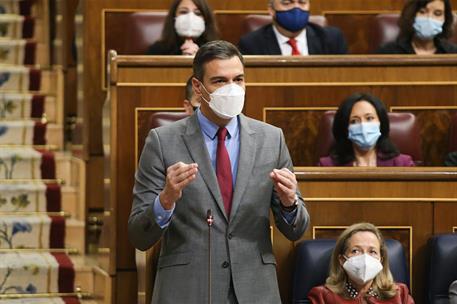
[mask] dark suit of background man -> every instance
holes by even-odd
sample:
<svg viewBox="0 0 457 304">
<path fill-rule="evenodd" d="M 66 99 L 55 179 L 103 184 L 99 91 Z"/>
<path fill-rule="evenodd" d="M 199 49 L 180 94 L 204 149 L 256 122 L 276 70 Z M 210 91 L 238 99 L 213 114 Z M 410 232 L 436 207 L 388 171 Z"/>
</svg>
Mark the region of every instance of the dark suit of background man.
<svg viewBox="0 0 457 304">
<path fill-rule="evenodd" d="M 268 10 L 273 19 L 273 23 L 247 34 L 240 39 L 239 46 L 240 51 L 245 55 L 308 55 L 331 54 L 347 54 L 347 45 L 342 33 L 338 28 L 332 27 L 323 27 L 308 22 L 309 18 L 310 0 L 269 0 L 269 5 Z"/>
<path fill-rule="evenodd" d="M 276 277 L 276 262 L 273 254 L 270 233 L 269 210 L 273 213 L 276 225 L 283 234 L 291 240 L 297 240 L 302 236 L 309 222 L 309 216 L 299 192 L 289 153 L 281 130 L 265 123 L 248 118 L 240 113 L 243 107 L 245 87 L 243 58 L 236 47 L 226 41 L 213 41 L 202 46 L 196 54 L 193 65 L 193 90 L 201 98 L 201 107 L 191 116 L 168 126 L 151 130 L 146 140 L 135 178 L 134 199 L 128 227 L 131 241 L 139 250 L 146 250 L 162 238 L 162 245 L 153 294 L 153 304 L 175 303 L 198 304 L 207 303 L 208 287 L 208 228 L 206 220 L 207 210 L 211 208 L 214 218 L 211 235 L 212 303 L 246 303 L 277 304 L 281 302 Z"/>
</svg>

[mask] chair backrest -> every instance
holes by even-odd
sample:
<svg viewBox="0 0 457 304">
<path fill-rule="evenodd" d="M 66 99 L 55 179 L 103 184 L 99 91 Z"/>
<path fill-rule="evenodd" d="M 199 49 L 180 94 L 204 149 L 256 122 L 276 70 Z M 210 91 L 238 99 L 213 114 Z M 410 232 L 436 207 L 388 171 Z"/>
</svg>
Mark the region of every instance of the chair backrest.
<svg viewBox="0 0 457 304">
<path fill-rule="evenodd" d="M 151 129 L 170 124 L 174 122 L 182 119 L 189 116 L 187 113 L 183 112 L 157 112 L 153 114 L 152 114 L 149 119 L 149 125 Z"/>
<path fill-rule="evenodd" d="M 298 244 L 296 248 L 296 256 L 295 269 L 293 283 L 293 304 L 297 304 L 310 303 L 307 297 L 308 293 L 313 287 L 325 284 L 325 281 L 328 276 L 331 256 L 336 240 L 330 239 L 317 239 L 315 240 L 305 240 Z M 390 239 L 385 240 L 389 258 L 389 266 L 395 281 L 409 285 L 409 274 L 405 255 L 403 247 L 399 241 Z"/>
<path fill-rule="evenodd" d="M 449 133 L 449 143 L 448 152 L 450 152 L 457 151 L 457 112 L 453 117 L 451 123 Z"/>
<path fill-rule="evenodd" d="M 243 28 L 243 35 L 250 32 L 254 31 L 268 24 L 272 23 L 272 17 L 269 15 L 263 15 L 251 14 L 253 15 L 248 15 L 244 18 L 243 23 L 242 30 Z M 327 26 L 327 20 L 325 16 L 319 15 L 312 15 L 314 16 L 310 16 L 310 22 L 319 25 L 323 27 Z"/>
<path fill-rule="evenodd" d="M 397 147 L 401 153 L 410 155 L 416 163 L 420 163 L 422 160 L 422 153 L 420 133 L 418 127 L 414 114 L 410 113 L 395 113 L 389 112 L 388 114 L 390 125 L 390 138 Z M 316 145 L 317 149 L 317 159 L 329 155 L 331 148 L 334 143 L 334 139 L 332 129 L 335 111 L 328 111 L 321 117 L 318 133 L 318 140 Z"/>
<path fill-rule="evenodd" d="M 426 303 L 433 304 L 449 304 L 448 290 L 451 283 L 457 279 L 457 234 L 452 234 L 436 235 L 430 238 L 428 243 L 429 255 L 427 278 L 427 298 Z"/>
<path fill-rule="evenodd" d="M 374 47 L 373 52 L 378 48 L 386 43 L 396 40 L 399 34 L 400 30 L 398 24 L 399 14 L 378 14 L 375 19 L 375 26 L 373 34 L 371 37 L 372 40 L 370 44 Z"/>
<path fill-rule="evenodd" d="M 373 47 L 373 51 L 374 51 L 385 43 L 393 41 L 398 37 L 400 29 L 399 30 L 398 22 L 400 15 L 396 14 L 388 13 L 390 14 L 380 14 L 376 16 L 375 25 L 375 30 L 371 38 L 372 39 L 371 44 Z M 454 22 L 454 27 L 453 34 L 449 40 L 454 43 L 457 43 L 457 32 L 456 34 L 457 26 L 457 22 Z M 457 14 L 454 14 L 454 20 L 456 20 Z"/>
</svg>

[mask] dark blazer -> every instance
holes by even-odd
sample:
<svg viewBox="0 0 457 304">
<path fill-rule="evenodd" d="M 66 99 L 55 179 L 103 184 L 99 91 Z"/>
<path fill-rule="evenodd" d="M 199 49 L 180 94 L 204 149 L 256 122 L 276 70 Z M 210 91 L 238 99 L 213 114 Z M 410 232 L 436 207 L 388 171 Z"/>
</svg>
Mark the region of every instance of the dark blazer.
<svg viewBox="0 0 457 304">
<path fill-rule="evenodd" d="M 416 54 L 413 48 L 410 40 L 396 40 L 398 41 L 391 42 L 384 45 L 377 50 L 376 53 L 381 54 Z M 457 53 L 457 45 L 445 40 L 440 39 L 436 39 L 435 44 L 437 49 L 435 54 L 448 54 Z"/>
<path fill-rule="evenodd" d="M 393 158 L 387 159 L 382 159 L 378 154 L 377 161 L 377 166 L 380 167 L 408 167 L 415 166 L 415 165 L 411 157 L 411 156 L 404 154 L 399 154 L 399 155 Z M 335 163 L 333 159 L 329 156 L 325 157 L 320 158 L 318 166 L 353 166 L 352 162 L 346 164 L 340 165 Z"/>
<path fill-rule="evenodd" d="M 332 27 L 322 27 L 315 24 L 309 23 L 306 29 L 306 33 L 309 53 L 310 55 L 331 54 L 347 54 L 347 45 L 344 37 L 342 33 L 338 28 Z M 247 55 L 281 55 L 281 50 L 275 35 L 272 23 L 245 35 L 239 40 L 239 48 L 242 54 Z"/>
<path fill-rule="evenodd" d="M 361 295 L 353 299 L 348 299 L 341 296 L 335 293 L 326 287 L 324 286 L 317 286 L 312 289 L 308 295 L 309 298 L 312 304 L 324 304 L 328 303 L 339 304 L 352 304 L 361 303 Z M 372 296 L 367 299 L 367 303 L 378 304 L 376 303 L 391 304 L 414 304 L 413 298 L 409 295 L 409 291 L 406 285 L 397 283 L 398 290 L 397 294 L 393 298 L 385 300 L 380 300 Z"/>
<path fill-rule="evenodd" d="M 160 41 L 156 42 L 150 46 L 146 54 L 149 55 L 182 55 L 182 50 L 181 52 L 180 46 L 175 46 L 175 47 L 171 49 L 164 46 L 164 44 Z"/>
</svg>

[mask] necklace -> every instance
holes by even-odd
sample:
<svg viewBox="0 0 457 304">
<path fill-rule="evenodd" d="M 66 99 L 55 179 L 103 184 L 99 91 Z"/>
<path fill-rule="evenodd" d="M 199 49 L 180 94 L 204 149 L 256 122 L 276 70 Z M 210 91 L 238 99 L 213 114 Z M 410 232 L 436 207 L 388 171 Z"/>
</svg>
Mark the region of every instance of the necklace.
<svg viewBox="0 0 457 304">
<path fill-rule="evenodd" d="M 346 291 L 350 298 L 357 298 L 359 294 L 359 293 L 355 287 L 348 281 L 347 281 L 345 285 L 345 287 Z M 370 287 L 367 292 L 366 294 L 372 297 L 374 297 L 379 298 L 378 294 L 374 291 L 372 287 Z"/>
</svg>

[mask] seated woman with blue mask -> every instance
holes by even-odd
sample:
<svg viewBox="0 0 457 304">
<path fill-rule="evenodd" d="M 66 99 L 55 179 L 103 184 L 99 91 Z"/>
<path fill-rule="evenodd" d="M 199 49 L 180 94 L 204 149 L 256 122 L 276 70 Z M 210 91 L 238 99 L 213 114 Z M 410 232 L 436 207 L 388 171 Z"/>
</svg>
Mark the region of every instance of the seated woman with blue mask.
<svg viewBox="0 0 457 304">
<path fill-rule="evenodd" d="M 414 54 L 421 55 L 444 54 L 457 53 L 457 45 L 448 41 L 452 33 L 454 19 L 450 0 L 409 0 L 405 5 L 402 11 L 399 21 L 400 32 L 397 40 L 393 42 L 388 43 L 380 48 L 376 53 L 385 54 Z"/>
<path fill-rule="evenodd" d="M 321 158 L 318 165 L 321 166 L 368 166 L 372 167 L 415 166 L 412 158 L 408 155 L 401 154 L 389 138 L 389 134 L 390 126 L 386 108 L 382 102 L 377 98 L 368 94 L 357 93 L 348 97 L 340 106 L 335 115 L 333 125 L 333 134 L 335 141 L 329 156 Z"/>
<path fill-rule="evenodd" d="M 331 257 L 329 277 L 327 279 L 325 285 L 314 287 L 307 296 L 312 304 L 324 304 L 328 303 L 337 304 L 367 303 L 374 304 L 382 303 L 387 304 L 413 304 L 414 302 L 406 285 L 394 282 L 389 266 L 387 251 L 381 232 L 372 224 L 368 223 L 358 223 L 347 228 L 340 236 L 337 241 Z"/>
</svg>

